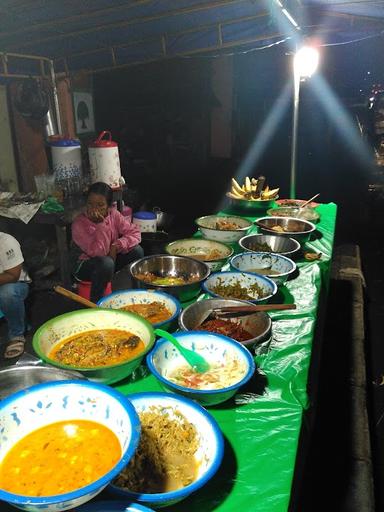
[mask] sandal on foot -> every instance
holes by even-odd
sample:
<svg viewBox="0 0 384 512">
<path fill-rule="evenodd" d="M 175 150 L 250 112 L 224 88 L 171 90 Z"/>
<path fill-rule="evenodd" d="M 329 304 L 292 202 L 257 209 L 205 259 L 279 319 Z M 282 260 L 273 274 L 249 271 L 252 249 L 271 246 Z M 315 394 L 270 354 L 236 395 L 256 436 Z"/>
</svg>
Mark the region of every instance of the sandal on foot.
<svg viewBox="0 0 384 512">
<path fill-rule="evenodd" d="M 24 352 L 24 350 L 25 340 L 24 340 L 20 338 L 13 338 L 8 344 L 5 350 L 4 357 L 7 359 L 13 359 L 13 358 L 21 356 Z"/>
</svg>

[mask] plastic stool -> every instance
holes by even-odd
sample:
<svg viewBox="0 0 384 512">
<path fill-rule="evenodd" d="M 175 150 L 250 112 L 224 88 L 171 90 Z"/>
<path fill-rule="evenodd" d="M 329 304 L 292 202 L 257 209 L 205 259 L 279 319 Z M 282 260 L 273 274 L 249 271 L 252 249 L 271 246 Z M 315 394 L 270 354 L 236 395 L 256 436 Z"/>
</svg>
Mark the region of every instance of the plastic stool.
<svg viewBox="0 0 384 512">
<path fill-rule="evenodd" d="M 84 298 L 90 300 L 91 285 L 91 281 L 78 281 L 78 284 L 77 293 Z M 104 290 L 104 296 L 108 295 L 112 293 L 112 287 L 111 282 L 108 282 Z"/>
</svg>

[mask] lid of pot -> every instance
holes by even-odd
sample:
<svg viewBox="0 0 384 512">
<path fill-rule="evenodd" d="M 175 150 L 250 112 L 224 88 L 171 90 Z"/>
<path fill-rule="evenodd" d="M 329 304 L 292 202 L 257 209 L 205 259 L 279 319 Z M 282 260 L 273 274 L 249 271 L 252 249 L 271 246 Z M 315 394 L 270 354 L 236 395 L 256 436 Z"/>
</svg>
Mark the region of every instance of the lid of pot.
<svg viewBox="0 0 384 512">
<path fill-rule="evenodd" d="M 54 139 L 48 141 L 48 145 L 52 147 L 65 147 L 76 146 L 80 147 L 81 145 L 79 140 L 75 139 Z"/>
<path fill-rule="evenodd" d="M 102 131 L 96 140 L 90 143 L 89 143 L 88 147 L 91 148 L 106 148 L 117 147 L 118 145 L 117 143 L 112 140 L 111 132 L 107 131 Z M 106 134 L 107 138 L 108 139 L 103 139 L 103 138 Z"/>
<path fill-rule="evenodd" d="M 157 219 L 157 217 L 155 213 L 146 211 L 138 211 L 140 212 L 136 212 L 133 214 L 133 218 L 141 220 L 153 220 Z"/>
</svg>

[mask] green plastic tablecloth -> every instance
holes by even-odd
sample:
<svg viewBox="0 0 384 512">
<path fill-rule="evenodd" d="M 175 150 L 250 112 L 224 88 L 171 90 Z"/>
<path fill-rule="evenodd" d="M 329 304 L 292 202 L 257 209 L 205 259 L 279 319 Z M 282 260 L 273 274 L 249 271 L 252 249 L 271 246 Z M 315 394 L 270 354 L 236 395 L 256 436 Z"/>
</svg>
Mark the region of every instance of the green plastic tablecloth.
<svg viewBox="0 0 384 512">
<path fill-rule="evenodd" d="M 312 345 L 317 318 L 320 290 L 328 287 L 330 264 L 332 253 L 337 208 L 334 203 L 319 205 L 317 209 L 321 216 L 314 239 L 306 244 L 306 248 L 323 253 L 320 261 L 308 262 L 303 259 L 297 261 L 299 274 L 279 290 L 280 298 L 287 302 L 295 302 L 298 309 L 269 313 L 273 320 L 273 335 L 268 351 L 256 356 L 258 375 L 230 401 L 208 409 L 217 421 L 225 437 L 225 456 L 220 470 L 206 486 L 185 500 L 167 509 L 177 512 L 241 511 L 274 512 L 286 511 L 288 507 L 303 414 L 308 405 L 307 384 Z M 134 392 L 163 390 L 154 378 L 149 374 L 143 365 L 131 381 L 115 386 L 126 395 Z M 257 217 L 246 217 L 252 221 Z"/>
</svg>

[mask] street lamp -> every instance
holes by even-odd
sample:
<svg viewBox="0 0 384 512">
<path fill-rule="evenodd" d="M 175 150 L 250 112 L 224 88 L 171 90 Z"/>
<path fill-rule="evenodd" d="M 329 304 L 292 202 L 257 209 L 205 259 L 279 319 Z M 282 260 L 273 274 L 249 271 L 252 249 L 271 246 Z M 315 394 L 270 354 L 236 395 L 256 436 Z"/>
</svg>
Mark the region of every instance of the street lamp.
<svg viewBox="0 0 384 512">
<path fill-rule="evenodd" d="M 319 60 L 319 53 L 315 48 L 308 46 L 303 46 L 298 50 L 294 56 L 293 63 L 294 85 L 294 102 L 293 109 L 292 132 L 291 163 L 290 188 L 290 198 L 295 199 L 296 195 L 296 174 L 297 152 L 298 119 L 299 115 L 299 107 L 300 83 L 311 76 L 316 71 Z"/>
</svg>

